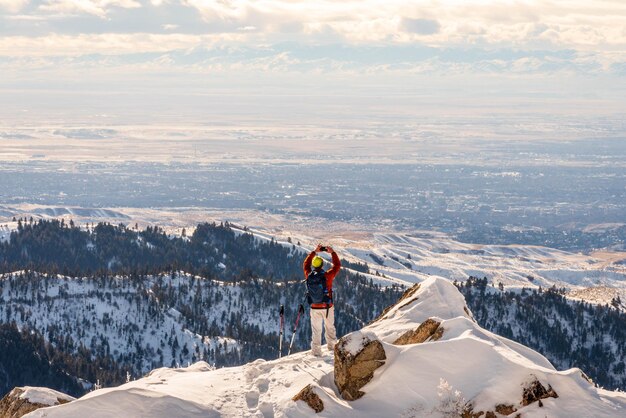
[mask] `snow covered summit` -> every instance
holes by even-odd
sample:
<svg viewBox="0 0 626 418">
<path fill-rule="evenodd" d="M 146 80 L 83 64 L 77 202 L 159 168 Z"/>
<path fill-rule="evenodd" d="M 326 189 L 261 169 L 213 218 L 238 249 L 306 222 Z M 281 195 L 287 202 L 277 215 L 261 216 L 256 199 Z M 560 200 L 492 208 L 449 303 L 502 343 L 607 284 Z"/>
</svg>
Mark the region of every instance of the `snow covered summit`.
<svg viewBox="0 0 626 418">
<path fill-rule="evenodd" d="M 305 417 L 314 415 L 344 417 L 496 417 L 505 415 L 524 417 L 613 417 L 626 415 L 626 394 L 597 389 L 578 368 L 557 372 L 546 358 L 533 350 L 489 332 L 477 325 L 455 286 L 445 279 L 431 278 L 413 287 L 394 305 L 368 326 L 341 339 L 334 354 L 326 351 L 323 357 L 314 357 L 307 351 L 272 361 L 258 360 L 240 367 L 216 369 L 201 361 L 185 369 L 158 368 L 142 379 L 114 388 L 97 390 L 69 404 L 34 411 L 28 417 L 129 417 L 134 416 L 167 417 Z M 356 381 L 358 386 L 349 390 L 344 388 Z M 303 400 L 293 401 L 298 393 Z"/>
</svg>

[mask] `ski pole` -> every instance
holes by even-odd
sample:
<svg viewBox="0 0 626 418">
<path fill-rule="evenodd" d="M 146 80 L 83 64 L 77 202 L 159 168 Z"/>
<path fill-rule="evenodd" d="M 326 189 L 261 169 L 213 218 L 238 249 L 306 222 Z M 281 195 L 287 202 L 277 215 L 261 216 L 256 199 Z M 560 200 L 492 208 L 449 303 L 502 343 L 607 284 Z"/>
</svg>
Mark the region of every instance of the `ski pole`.
<svg viewBox="0 0 626 418">
<path fill-rule="evenodd" d="M 297 328 L 301 314 L 305 313 L 304 312 L 304 308 L 302 304 L 299 305 L 298 313 L 293 330 L 292 336 L 288 351 L 288 355 L 290 355 L 291 351 L 294 341 L 296 333 Z"/>
<path fill-rule="evenodd" d="M 279 337 L 279 358 L 281 358 L 282 354 L 282 348 L 284 329 L 284 305 L 280 304 L 280 316 Z"/>
</svg>

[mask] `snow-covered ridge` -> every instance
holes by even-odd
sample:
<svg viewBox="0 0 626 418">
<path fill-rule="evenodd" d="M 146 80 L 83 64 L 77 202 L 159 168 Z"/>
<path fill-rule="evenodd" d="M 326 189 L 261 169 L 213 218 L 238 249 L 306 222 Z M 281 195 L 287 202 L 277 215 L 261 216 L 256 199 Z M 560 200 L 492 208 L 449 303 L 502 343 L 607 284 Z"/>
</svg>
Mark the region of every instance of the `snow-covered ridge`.
<svg viewBox="0 0 626 418">
<path fill-rule="evenodd" d="M 599 286 L 612 289 L 612 292 L 605 292 L 606 298 L 598 299 L 598 293 L 590 301 L 598 303 L 609 303 L 612 297 L 619 295 L 624 299 L 626 295 L 626 267 L 616 261 L 626 258 L 626 253 L 606 253 L 600 252 L 588 255 L 567 252 L 547 247 L 508 245 L 485 245 L 461 243 L 441 235 L 426 233 L 420 234 L 378 233 L 373 235 L 370 242 L 346 242 L 344 252 L 357 259 L 368 263 L 371 269 L 387 276 L 415 283 L 432 276 L 442 277 L 451 280 L 465 281 L 470 276 L 488 278 L 490 282 L 497 283 L 501 282 L 505 287 L 559 287 L 577 291 L 576 298 L 584 298 L 585 294 L 582 290 Z"/>
<path fill-rule="evenodd" d="M 385 364 L 376 370 L 371 381 L 361 389 L 366 395 L 355 401 L 347 401 L 341 398 L 334 382 L 333 356 L 325 350 L 323 358 L 312 357 L 308 351 L 272 361 L 258 360 L 240 367 L 214 370 L 202 361 L 185 369 L 157 369 L 144 378 L 116 388 L 97 390 L 69 404 L 35 411 L 28 417 L 95 417 L 140 416 L 163 417 L 309 417 L 315 414 L 306 402 L 291 400 L 305 386 L 310 385 L 323 404 L 320 416 L 352 417 L 458 417 L 461 411 L 483 412 L 513 410 L 522 417 L 613 417 L 626 415 L 626 394 L 595 388 L 579 369 L 558 371 L 539 353 L 480 328 L 473 320 L 460 293 L 449 281 L 438 278 L 430 278 L 409 291 L 405 297 L 375 321 L 354 335 L 365 334 L 381 342 L 386 355 Z M 398 343 L 397 338 L 427 322 L 438 323 L 441 330 L 436 337 L 420 343 Z M 542 399 L 530 399 L 524 389 L 540 386 L 547 392 Z"/>
<path fill-rule="evenodd" d="M 433 276 L 462 281 L 470 276 L 485 277 L 495 283 L 501 282 L 506 287 L 551 287 L 566 288 L 577 292 L 575 296 L 595 303 L 608 303 L 617 295 L 626 301 L 626 252 L 598 251 L 587 255 L 567 252 L 547 247 L 516 245 L 486 245 L 462 243 L 449 238 L 446 234 L 434 231 L 403 232 L 356 230 L 354 225 L 293 216 L 286 217 L 251 211 L 215 211 L 198 208 L 143 209 L 131 208 L 90 209 L 24 204 L 0 208 L 14 215 L 23 216 L 72 218 L 79 224 L 102 221 L 146 225 L 158 224 L 171 234 L 180 235 L 183 228 L 190 235 L 196 224 L 212 220 L 218 222 L 227 220 L 237 225 L 242 225 L 259 240 L 273 240 L 286 246 L 295 246 L 307 252 L 321 241 L 334 246 L 345 260 L 367 262 L 373 273 L 378 272 L 386 277 L 372 275 L 375 281 L 384 285 L 402 282 L 416 283 Z M 599 286 L 613 290 L 602 295 L 591 291 L 587 299 L 584 290 Z M 8 222 L 4 230 L 0 229 L 0 240 L 6 239 L 15 226 Z"/>
<path fill-rule="evenodd" d="M 342 257 L 351 261 L 369 264 L 371 274 L 365 275 L 381 285 L 418 283 L 431 277 L 439 277 L 454 281 L 465 281 L 471 276 L 482 278 L 487 277 L 491 283 L 501 283 L 507 288 L 538 287 L 548 288 L 554 286 L 570 290 L 572 298 L 585 300 L 592 303 L 607 304 L 617 295 L 626 300 L 626 253 L 599 251 L 589 255 L 568 252 L 548 247 L 516 245 L 488 245 L 464 243 L 452 239 L 442 233 L 431 231 L 420 231 L 413 233 L 372 233 L 358 239 L 343 237 L 340 232 L 325 242 L 334 246 Z M 253 234 L 257 240 L 268 241 L 273 238 L 276 243 L 286 246 L 295 246 L 304 253 L 309 251 L 320 241 L 302 233 L 279 231 L 266 232 L 263 228 L 247 228 L 246 232 Z M 243 233 L 235 224 L 230 226 Z M 604 289 L 596 292 L 597 287 Z"/>
</svg>

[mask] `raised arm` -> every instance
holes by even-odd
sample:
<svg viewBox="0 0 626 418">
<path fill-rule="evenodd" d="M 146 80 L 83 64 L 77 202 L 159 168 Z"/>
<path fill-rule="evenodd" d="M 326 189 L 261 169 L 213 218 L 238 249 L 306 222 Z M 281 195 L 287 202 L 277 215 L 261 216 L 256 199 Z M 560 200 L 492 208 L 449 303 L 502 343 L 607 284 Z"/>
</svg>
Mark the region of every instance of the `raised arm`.
<svg viewBox="0 0 626 418">
<path fill-rule="evenodd" d="M 311 265 L 312 261 L 316 254 L 315 250 L 309 253 L 309 254 L 304 261 L 303 265 L 303 269 L 305 278 L 307 278 L 311 272 Z"/>
<path fill-rule="evenodd" d="M 340 270 L 341 266 L 341 262 L 337 254 L 333 249 L 329 247 L 328 250 L 331 254 L 332 260 L 332 267 L 326 274 L 328 278 L 332 280 L 337 274 Z"/>
</svg>

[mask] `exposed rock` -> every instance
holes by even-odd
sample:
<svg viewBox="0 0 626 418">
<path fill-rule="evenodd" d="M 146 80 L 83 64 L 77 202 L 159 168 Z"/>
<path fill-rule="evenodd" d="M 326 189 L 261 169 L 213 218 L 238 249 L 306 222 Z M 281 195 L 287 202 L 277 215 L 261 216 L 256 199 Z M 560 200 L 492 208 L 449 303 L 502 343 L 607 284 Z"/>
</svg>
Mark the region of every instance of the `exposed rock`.
<svg viewBox="0 0 626 418">
<path fill-rule="evenodd" d="M 592 379 L 588 376 L 581 370 L 581 374 L 582 378 L 586 380 L 586 381 L 592 385 L 594 385 L 594 383 Z"/>
<path fill-rule="evenodd" d="M 430 318 L 421 323 L 417 329 L 408 331 L 395 340 L 393 344 L 400 345 L 404 345 L 422 343 L 430 339 L 433 341 L 439 340 L 443 334 L 444 329 L 440 326 L 440 322 Z"/>
<path fill-rule="evenodd" d="M 313 391 L 313 388 L 310 384 L 305 387 L 297 394 L 291 399 L 295 401 L 301 400 L 308 404 L 316 413 L 322 412 L 324 408 L 323 402 L 319 396 Z"/>
<path fill-rule="evenodd" d="M 549 397 L 558 398 L 558 395 L 549 384 L 547 389 L 536 379 L 528 386 L 523 389 L 522 404 L 524 407 L 532 403 Z M 541 402 L 539 406 L 543 406 Z"/>
<path fill-rule="evenodd" d="M 483 416 L 484 412 L 482 411 L 474 412 L 473 407 L 474 406 L 469 403 L 467 404 L 466 404 L 464 409 L 462 413 L 461 414 L 461 418 L 479 418 Z"/>
<path fill-rule="evenodd" d="M 385 363 L 386 355 L 382 343 L 373 336 L 359 332 L 355 332 L 341 338 L 335 347 L 334 354 L 334 367 L 335 383 L 343 399 L 350 401 L 358 399 L 365 394 L 359 390 L 364 386 L 372 379 L 374 371 Z"/>
<path fill-rule="evenodd" d="M 31 412 L 41 408 L 68 403 L 75 399 L 60 392 L 45 388 L 16 387 L 3 398 L 0 402 L 0 418 L 19 418 Z M 36 395 L 33 398 L 32 394 Z"/>
<path fill-rule="evenodd" d="M 524 388 L 523 393 L 522 406 L 526 406 L 534 402 L 538 402 L 539 407 L 543 406 L 541 399 L 550 398 L 548 397 L 558 398 L 558 395 L 550 385 L 547 389 L 535 378 L 528 386 Z M 468 403 L 465 407 L 465 409 L 461 415 L 462 418 L 479 418 L 484 416 L 484 418 L 496 418 L 499 416 L 512 416 L 518 410 L 514 405 L 508 404 L 499 404 L 495 406 L 495 411 L 482 411 L 474 412 L 472 404 Z M 513 418 L 521 418 L 521 414 L 516 414 Z"/>
<path fill-rule="evenodd" d="M 498 404 L 500 405 L 496 405 L 495 410 L 498 413 L 502 415 L 509 415 L 517 411 L 517 409 L 512 405 L 502 404 Z"/>
<path fill-rule="evenodd" d="M 512 414 L 518 410 L 512 405 L 503 404 L 499 404 L 495 407 L 495 411 L 490 411 L 484 412 L 482 411 L 474 412 L 473 406 L 471 402 L 470 402 L 465 405 L 463 412 L 460 415 L 461 418 L 480 418 L 484 416 L 484 418 L 496 418 L 499 416 L 508 416 Z M 513 418 L 521 418 L 521 414 L 517 413 Z"/>
<path fill-rule="evenodd" d="M 409 305 L 414 302 L 418 300 L 418 297 L 415 297 L 410 299 L 398 307 L 398 309 L 402 309 L 404 307 Z"/>
<path fill-rule="evenodd" d="M 384 319 L 386 314 L 394 307 L 402 303 L 403 304 L 399 307 L 403 307 L 417 300 L 417 297 L 413 298 L 411 297 L 420 289 L 420 285 L 421 284 L 417 283 L 403 293 L 403 295 L 399 298 L 397 302 L 385 308 L 381 314 L 377 318 L 370 322 L 370 324 L 374 323 L 382 319 Z M 409 298 L 408 302 L 404 302 Z"/>
</svg>

